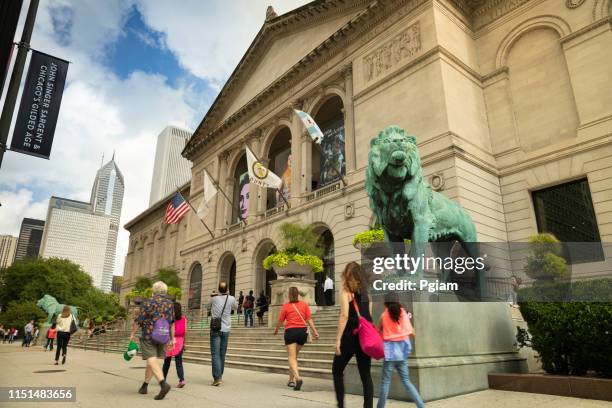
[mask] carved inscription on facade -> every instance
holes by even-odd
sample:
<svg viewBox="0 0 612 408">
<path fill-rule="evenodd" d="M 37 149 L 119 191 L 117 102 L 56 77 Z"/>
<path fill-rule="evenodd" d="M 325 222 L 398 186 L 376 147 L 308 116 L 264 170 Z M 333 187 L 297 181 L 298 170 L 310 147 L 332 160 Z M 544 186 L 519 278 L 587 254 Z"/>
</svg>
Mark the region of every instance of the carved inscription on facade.
<svg viewBox="0 0 612 408">
<path fill-rule="evenodd" d="M 422 50 L 421 46 L 420 27 L 418 21 L 364 57 L 363 61 L 365 82 L 371 81 L 379 77 L 401 62 L 412 58 Z"/>
</svg>

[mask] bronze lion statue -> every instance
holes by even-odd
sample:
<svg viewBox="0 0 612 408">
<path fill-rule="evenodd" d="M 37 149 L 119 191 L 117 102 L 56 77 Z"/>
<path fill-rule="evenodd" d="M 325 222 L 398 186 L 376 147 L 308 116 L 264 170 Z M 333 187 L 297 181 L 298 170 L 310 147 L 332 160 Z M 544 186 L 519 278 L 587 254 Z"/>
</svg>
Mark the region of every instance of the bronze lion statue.
<svg viewBox="0 0 612 408">
<path fill-rule="evenodd" d="M 454 243 L 458 240 L 469 256 L 478 257 L 476 229 L 470 216 L 460 205 L 432 189 L 423 177 L 420 157 L 416 144 L 416 138 L 397 126 L 390 126 L 380 132 L 377 137 L 371 140 L 366 173 L 366 190 L 370 200 L 370 207 L 384 231 L 385 242 L 402 242 L 406 239 L 412 240 L 411 256 L 419 256 L 424 253 L 426 242 L 443 242 Z M 448 252 L 451 246 L 446 246 Z"/>
</svg>

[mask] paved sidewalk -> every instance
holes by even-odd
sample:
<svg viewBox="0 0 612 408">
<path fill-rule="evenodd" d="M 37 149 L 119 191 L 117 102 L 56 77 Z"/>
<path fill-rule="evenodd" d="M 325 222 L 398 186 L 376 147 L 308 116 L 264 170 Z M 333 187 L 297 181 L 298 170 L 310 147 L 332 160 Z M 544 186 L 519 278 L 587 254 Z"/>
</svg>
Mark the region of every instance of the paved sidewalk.
<svg viewBox="0 0 612 408">
<path fill-rule="evenodd" d="M 69 349 L 67 365 L 53 366 L 53 353 L 43 351 L 40 346 L 25 350 L 18 345 L 0 345 L 0 386 L 76 386 L 77 403 L 0 403 L 0 407 L 100 407 L 115 408 L 128 407 L 133 408 L 157 406 L 178 406 L 182 408 L 199 407 L 237 407 L 294 408 L 331 407 L 336 405 L 331 381 L 305 377 L 302 391 L 296 392 L 286 387 L 285 375 L 263 373 L 227 368 L 222 387 L 210 387 L 211 375 L 209 366 L 185 363 L 187 386 L 182 389 L 173 388 L 164 401 L 153 401 L 159 387 L 155 384 L 150 385 L 150 393 L 144 396 L 136 393 L 144 374 L 144 363 L 139 357 L 128 363 L 118 354 L 105 354 L 100 352 Z M 611 407 L 611 403 L 545 395 L 487 390 L 457 397 L 426 403 L 427 407 L 438 408 L 470 407 L 505 408 L 515 407 L 562 408 L 584 407 L 588 408 Z M 358 396 L 347 395 L 346 405 L 350 407 L 362 407 L 362 399 Z M 389 401 L 387 407 L 392 408 L 414 406 L 405 402 Z M 169 383 L 174 386 L 177 382 L 174 364 L 169 375 Z M 55 373 L 35 373 L 46 370 L 63 370 Z"/>
</svg>

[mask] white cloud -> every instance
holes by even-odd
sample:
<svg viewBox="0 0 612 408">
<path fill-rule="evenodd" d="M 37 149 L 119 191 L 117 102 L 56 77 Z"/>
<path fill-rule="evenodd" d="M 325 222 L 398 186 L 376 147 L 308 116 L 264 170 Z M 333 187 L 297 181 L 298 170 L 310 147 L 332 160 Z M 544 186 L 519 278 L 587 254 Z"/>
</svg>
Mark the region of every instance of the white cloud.
<svg viewBox="0 0 612 408">
<path fill-rule="evenodd" d="M 124 34 L 123 25 L 133 5 L 137 4 L 146 24 L 163 35 L 163 46 L 174 54 L 183 68 L 194 76 L 206 79 L 211 88 L 219 90 L 263 23 L 267 4 L 273 4 L 279 14 L 306 3 L 306 0 L 234 0 L 230 2 L 218 0 L 151 1 L 137 0 L 41 0 L 32 42 L 32 47 L 71 61 L 52 153 L 49 161 L 9 152 L 5 155 L 0 174 L 0 233 L 17 234 L 23 217 L 45 218 L 49 197 L 35 201 L 42 191 L 79 200 L 88 200 L 102 153 L 108 158 L 115 149 L 118 165 L 124 176 L 126 185 L 121 222 L 125 223 L 147 208 L 157 134 L 168 124 L 192 128 L 202 119 L 207 108 L 203 91 L 181 78 L 174 87 L 168 84 L 162 74 L 134 72 L 124 79 L 118 77 L 105 65 L 105 55 Z M 115 273 L 121 273 L 130 235 L 122 228 L 119 235 Z M 17 32 L 21 33 L 25 8 Z"/>
<path fill-rule="evenodd" d="M 7 234 L 15 236 L 19 236 L 21 221 L 24 217 L 44 219 L 46 216 L 48 200 L 37 202 L 33 201 L 33 192 L 27 189 L 20 189 L 14 192 L 6 191 L 0 191 L 0 202 L 2 206 L 0 209 L 2 215 L 0 218 L 0 230 L 2 234 Z"/>
<path fill-rule="evenodd" d="M 271 4 L 279 15 L 310 2 L 306 0 L 206 0 L 184 0 L 179 3 L 169 0 L 162 1 L 134 0 L 144 17 L 145 22 L 156 30 L 166 34 L 166 45 L 176 56 L 182 66 L 196 76 L 215 81 L 221 86 L 237 64 L 264 22 L 267 6 Z"/>
</svg>

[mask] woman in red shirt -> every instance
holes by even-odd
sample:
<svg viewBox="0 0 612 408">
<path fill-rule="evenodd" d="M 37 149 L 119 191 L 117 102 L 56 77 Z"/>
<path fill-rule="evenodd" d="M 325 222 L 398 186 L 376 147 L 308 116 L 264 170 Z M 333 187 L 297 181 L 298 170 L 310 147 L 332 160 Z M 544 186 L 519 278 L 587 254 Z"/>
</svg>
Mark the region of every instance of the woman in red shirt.
<svg viewBox="0 0 612 408">
<path fill-rule="evenodd" d="M 284 338 L 288 356 L 288 360 L 290 372 L 289 381 L 287 385 L 297 391 L 301 389 L 303 381 L 299 375 L 298 364 L 298 355 L 300 350 L 307 340 L 308 336 L 308 324 L 312 331 L 312 335 L 314 339 L 318 339 L 318 333 L 313 322 L 310 309 L 306 303 L 299 300 L 299 290 L 295 287 L 289 288 L 289 302 L 285 303 L 282 307 L 274 334 L 277 335 L 280 327 L 284 322 Z"/>
<path fill-rule="evenodd" d="M 54 340 L 56 337 L 57 332 L 55 323 L 53 323 L 53 325 L 48 329 L 47 334 L 47 341 L 45 345 L 45 351 L 48 349 L 52 351 L 53 350 L 53 346 Z"/>
</svg>

